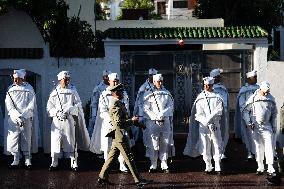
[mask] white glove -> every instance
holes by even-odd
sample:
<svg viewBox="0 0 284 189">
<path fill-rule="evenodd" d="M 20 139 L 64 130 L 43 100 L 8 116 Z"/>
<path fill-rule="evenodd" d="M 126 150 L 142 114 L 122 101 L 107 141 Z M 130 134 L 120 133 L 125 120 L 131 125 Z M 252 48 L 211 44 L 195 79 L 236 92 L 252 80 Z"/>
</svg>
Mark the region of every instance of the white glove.
<svg viewBox="0 0 284 189">
<path fill-rule="evenodd" d="M 255 126 L 253 123 L 250 122 L 246 125 L 249 127 L 253 130 L 254 130 Z"/>
<path fill-rule="evenodd" d="M 22 119 L 19 117 L 18 116 L 15 120 L 17 125 L 21 127 L 22 125 L 23 127 L 23 123 L 24 123 Z"/>
<path fill-rule="evenodd" d="M 158 115 L 156 119 L 157 120 L 164 120 L 165 117 L 161 115 Z"/>
<path fill-rule="evenodd" d="M 78 108 L 75 106 L 71 106 L 67 108 L 62 112 L 65 112 L 66 115 L 70 115 L 69 114 L 73 115 L 78 116 Z"/>
<path fill-rule="evenodd" d="M 56 115 L 58 119 L 63 120 L 67 119 L 67 117 L 66 113 L 61 112 L 63 111 L 58 111 Z"/>
<path fill-rule="evenodd" d="M 211 124 L 209 127 L 211 131 L 215 132 L 217 129 L 218 128 L 214 125 L 216 124 Z"/>
</svg>

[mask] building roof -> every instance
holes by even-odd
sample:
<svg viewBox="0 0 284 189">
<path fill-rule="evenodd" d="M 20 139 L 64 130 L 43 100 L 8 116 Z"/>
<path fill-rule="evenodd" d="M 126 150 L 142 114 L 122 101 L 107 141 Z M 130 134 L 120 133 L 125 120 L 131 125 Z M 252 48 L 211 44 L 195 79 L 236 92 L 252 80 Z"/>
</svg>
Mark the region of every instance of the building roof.
<svg viewBox="0 0 284 189">
<path fill-rule="evenodd" d="M 96 27 L 95 29 L 93 24 L 93 29 L 104 31 L 110 28 L 137 28 L 135 27 L 144 28 L 154 28 L 175 27 L 224 27 L 224 20 L 220 18 L 214 19 L 201 19 L 191 18 L 193 19 L 179 20 L 96 20 Z"/>
<path fill-rule="evenodd" d="M 107 29 L 104 33 L 106 38 L 111 39 L 203 39 L 226 38 L 265 38 L 269 35 L 265 30 L 260 27 L 256 26 L 243 26 L 241 27 L 176 27 L 172 28 L 166 27 L 168 28 L 111 28 Z"/>
</svg>

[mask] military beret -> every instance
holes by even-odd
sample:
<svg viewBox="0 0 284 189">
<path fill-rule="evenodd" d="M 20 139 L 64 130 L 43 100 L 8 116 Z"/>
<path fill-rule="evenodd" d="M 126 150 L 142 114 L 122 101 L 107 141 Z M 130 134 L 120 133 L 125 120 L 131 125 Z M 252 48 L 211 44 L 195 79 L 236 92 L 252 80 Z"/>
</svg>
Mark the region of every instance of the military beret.
<svg viewBox="0 0 284 189">
<path fill-rule="evenodd" d="M 123 84 L 120 83 L 116 85 L 111 87 L 109 90 L 112 92 L 119 91 L 123 91 L 124 89 L 124 88 Z"/>
</svg>

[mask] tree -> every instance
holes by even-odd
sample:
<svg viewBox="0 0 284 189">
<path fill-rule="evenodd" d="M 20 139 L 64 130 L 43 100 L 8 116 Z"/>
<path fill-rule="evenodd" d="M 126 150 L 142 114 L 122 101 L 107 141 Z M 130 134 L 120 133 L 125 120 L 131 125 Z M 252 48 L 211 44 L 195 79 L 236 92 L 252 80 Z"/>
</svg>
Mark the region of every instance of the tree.
<svg viewBox="0 0 284 189">
<path fill-rule="evenodd" d="M 96 20 L 105 20 L 106 19 L 106 15 L 102 9 L 102 6 L 101 8 L 100 2 L 95 0 L 95 4 L 96 2 L 95 6 L 96 8 L 95 12 L 96 16 L 95 14 L 96 17 Z"/>
<path fill-rule="evenodd" d="M 197 5 L 193 13 L 195 17 L 207 19 L 210 18 L 223 18 L 226 26 L 232 26 L 236 25 L 243 26 L 258 25 L 265 29 L 269 32 L 274 28 L 279 26 L 283 24 L 283 0 L 197 0 Z"/>
<path fill-rule="evenodd" d="M 149 18 L 155 19 L 159 19 L 163 18 L 161 16 L 154 13 L 155 8 L 154 4 L 152 0 L 124 0 L 123 3 L 122 9 L 148 9 L 149 11 Z M 120 14 L 117 19 L 121 19 L 122 17 L 122 12 L 120 12 Z"/>
<path fill-rule="evenodd" d="M 154 11 L 155 8 L 153 2 L 150 0 L 124 0 L 123 8 L 128 9 L 149 9 L 149 11 Z"/>
</svg>

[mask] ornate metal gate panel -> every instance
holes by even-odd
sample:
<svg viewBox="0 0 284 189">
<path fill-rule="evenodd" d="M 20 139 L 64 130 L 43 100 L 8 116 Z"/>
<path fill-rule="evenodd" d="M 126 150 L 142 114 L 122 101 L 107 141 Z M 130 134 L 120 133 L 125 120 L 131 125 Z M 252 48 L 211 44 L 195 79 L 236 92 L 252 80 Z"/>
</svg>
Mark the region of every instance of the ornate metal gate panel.
<svg viewBox="0 0 284 189">
<path fill-rule="evenodd" d="M 170 91 L 174 98 L 175 107 L 174 122 L 174 128 L 175 132 L 187 132 L 188 116 L 189 118 L 192 104 L 197 95 L 200 91 L 200 68 L 201 70 L 200 61 L 200 52 L 183 51 L 182 53 L 178 52 L 143 52 L 123 52 L 121 55 L 121 65 L 122 81 L 125 85 L 129 96 L 131 111 L 133 108 L 138 89 L 147 77 L 149 68 L 152 67 L 156 69 L 163 74 L 164 78 L 165 87 Z"/>
<path fill-rule="evenodd" d="M 240 51 L 199 51 L 194 51 L 137 51 L 121 52 L 121 65 L 122 81 L 125 85 L 129 96 L 131 111 L 133 108 L 137 92 L 142 83 L 143 83 L 147 77 L 149 68 L 151 67 L 155 68 L 164 75 L 164 79 L 165 87 L 170 91 L 174 98 L 175 107 L 174 122 L 174 132 L 183 133 L 187 132 L 188 119 L 191 113 L 191 109 L 195 99 L 202 89 L 202 77 L 208 75 L 211 69 L 218 68 L 218 67 L 223 69 L 224 84 L 228 88 L 230 95 L 230 113 L 232 118 L 234 114 L 235 100 L 239 89 L 245 81 L 245 74 L 248 70 L 252 70 L 252 52 L 244 50 Z"/>
</svg>

